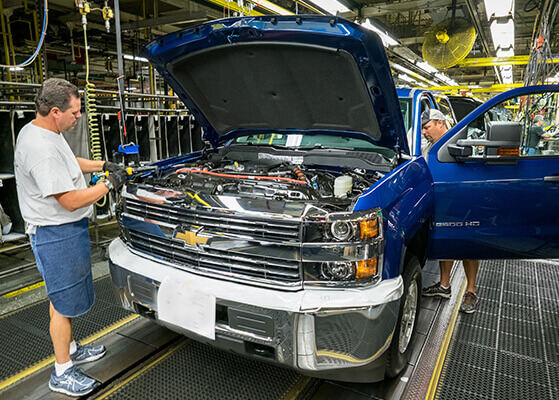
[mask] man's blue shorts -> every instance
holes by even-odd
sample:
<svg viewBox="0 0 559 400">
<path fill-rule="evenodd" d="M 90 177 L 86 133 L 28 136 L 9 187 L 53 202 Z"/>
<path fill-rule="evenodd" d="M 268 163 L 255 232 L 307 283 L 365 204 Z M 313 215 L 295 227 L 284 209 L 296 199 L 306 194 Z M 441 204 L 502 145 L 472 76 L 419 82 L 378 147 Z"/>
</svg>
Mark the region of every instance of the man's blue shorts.
<svg viewBox="0 0 559 400">
<path fill-rule="evenodd" d="M 44 279 L 48 296 L 56 311 L 66 317 L 75 317 L 85 314 L 92 306 L 94 302 L 94 296 L 91 263 L 90 243 L 88 227 L 88 218 L 79 221 L 55 226 L 43 226 L 37 227 L 36 233 L 30 236 L 31 245 L 35 256 L 38 269 Z"/>
</svg>

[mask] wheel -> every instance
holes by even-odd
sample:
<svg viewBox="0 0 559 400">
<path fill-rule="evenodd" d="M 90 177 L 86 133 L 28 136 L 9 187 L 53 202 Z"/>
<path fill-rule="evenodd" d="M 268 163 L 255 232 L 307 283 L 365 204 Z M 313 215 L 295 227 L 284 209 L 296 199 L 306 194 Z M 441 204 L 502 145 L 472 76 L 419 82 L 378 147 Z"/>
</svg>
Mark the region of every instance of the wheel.
<svg viewBox="0 0 559 400">
<path fill-rule="evenodd" d="M 413 348 L 412 344 L 415 334 L 420 307 L 422 284 L 422 277 L 420 264 L 416 256 L 411 254 L 406 256 L 403 273 L 404 291 L 400 304 L 399 314 L 391 344 L 387 352 L 387 358 L 386 375 L 389 377 L 394 377 L 402 371 L 410 359 Z"/>
</svg>

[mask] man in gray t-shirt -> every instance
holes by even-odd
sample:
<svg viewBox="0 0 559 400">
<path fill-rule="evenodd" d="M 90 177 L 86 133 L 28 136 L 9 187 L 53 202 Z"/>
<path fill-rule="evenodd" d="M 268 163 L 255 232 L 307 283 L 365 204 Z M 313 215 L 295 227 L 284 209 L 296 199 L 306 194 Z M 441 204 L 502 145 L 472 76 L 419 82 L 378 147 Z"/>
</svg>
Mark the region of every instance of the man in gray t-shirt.
<svg viewBox="0 0 559 400">
<path fill-rule="evenodd" d="M 106 351 L 104 346 L 81 346 L 74 341 L 72 335 L 72 319 L 87 312 L 93 304 L 94 299 L 91 266 L 88 219 L 93 213 L 92 204 L 106 195 L 112 189 L 119 189 L 125 181 L 126 174 L 122 168 L 112 163 L 76 158 L 61 133 L 71 130 L 81 116 L 81 102 L 77 88 L 65 80 L 53 78 L 45 81 L 35 99 L 37 117 L 20 131 L 16 145 L 14 161 L 18 197 L 21 213 L 28 225 L 27 229 L 38 268 L 44 280 L 50 302 L 50 332 L 55 354 L 55 369 L 51 375 L 49 386 L 51 390 L 75 396 L 87 394 L 95 388 L 97 382 L 84 374 L 73 365 L 102 358 Z M 83 174 L 107 169 L 110 173 L 106 182 L 87 188 Z"/>
<path fill-rule="evenodd" d="M 430 149 L 448 130 L 443 113 L 435 109 L 430 109 L 422 112 L 421 119 L 422 133 L 429 143 L 427 147 L 422 149 L 422 153 L 426 160 Z M 467 313 L 472 313 L 476 311 L 478 303 L 478 299 L 475 290 L 475 283 L 479 266 L 478 260 L 463 260 L 463 264 L 467 281 L 467 287 L 460 310 Z M 423 296 L 439 296 L 445 298 L 451 298 L 450 277 L 451 270 L 454 262 L 453 260 L 439 260 L 440 274 L 440 281 L 429 287 L 423 289 Z"/>
</svg>

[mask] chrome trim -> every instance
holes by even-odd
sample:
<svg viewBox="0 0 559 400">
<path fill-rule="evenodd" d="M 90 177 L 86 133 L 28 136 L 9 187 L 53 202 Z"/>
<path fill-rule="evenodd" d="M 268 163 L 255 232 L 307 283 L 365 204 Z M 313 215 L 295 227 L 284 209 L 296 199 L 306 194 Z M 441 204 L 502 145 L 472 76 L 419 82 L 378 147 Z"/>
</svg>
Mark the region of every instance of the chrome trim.
<svg viewBox="0 0 559 400">
<path fill-rule="evenodd" d="M 277 214 L 248 210 L 241 212 L 223 207 L 188 207 L 170 204 L 157 204 L 144 198 L 140 199 L 132 195 L 128 194 L 123 196 L 126 215 L 131 215 L 169 225 L 183 225 L 200 226 L 212 232 L 229 235 L 240 235 L 258 240 L 268 240 L 274 242 L 294 242 L 301 241 L 301 218 L 282 214 Z"/>
<path fill-rule="evenodd" d="M 359 376 L 361 381 L 366 381 L 371 372 L 363 367 L 383 370 L 385 360 L 381 357 L 390 344 L 396 324 L 401 293 L 401 282 L 395 282 L 389 291 L 374 287 L 358 292 L 340 290 L 338 294 L 349 301 L 347 306 L 336 308 L 325 308 L 318 312 L 310 309 L 302 310 L 301 293 L 291 292 L 280 294 L 275 290 L 247 286 L 242 290 L 233 282 L 213 282 L 208 278 L 199 276 L 199 284 L 209 288 L 216 297 L 216 304 L 266 316 L 274 320 L 274 337 L 264 336 L 233 328 L 222 322 L 215 322 L 216 340 L 206 340 L 181 327 L 166 323 L 158 318 L 157 291 L 145 291 L 153 297 L 144 301 L 154 313 L 157 323 L 178 332 L 223 349 L 237 351 L 239 347 L 231 348 L 228 341 L 219 338 L 228 337 L 235 340 L 261 344 L 275 348 L 275 357 L 268 360 L 288 366 L 318 377 L 349 379 L 347 374 L 353 378 Z M 138 302 L 130 293 L 129 281 L 131 276 L 138 282 L 146 282 L 146 286 L 150 286 L 152 280 L 159 279 L 170 274 L 177 276 L 174 268 L 136 255 L 117 238 L 109 248 L 112 279 L 122 293 L 121 300 L 125 305 L 127 301 Z M 321 299 L 331 292 L 314 289 L 316 299 Z M 181 279 L 187 281 L 194 278 L 185 271 Z M 383 302 L 371 306 L 371 299 L 378 300 L 380 296 Z M 258 357 L 255 353 L 246 352 L 245 356 Z"/>
<path fill-rule="evenodd" d="M 417 302 L 419 294 L 419 290 L 416 280 L 412 280 L 407 294 L 403 308 L 399 336 L 399 352 L 403 354 L 407 349 L 411 339 L 416 321 L 417 313 Z"/>
<path fill-rule="evenodd" d="M 131 245 L 141 251 L 154 254 L 174 263 L 183 265 L 194 264 L 199 269 L 207 269 L 212 270 L 211 266 L 220 269 L 226 268 L 228 273 L 235 273 L 235 269 L 261 275 L 266 279 L 274 279 L 282 280 L 282 277 L 286 279 L 301 280 L 301 269 L 300 262 L 296 259 L 281 262 L 282 258 L 277 257 L 272 254 L 262 254 L 243 252 L 243 242 L 238 246 L 221 249 L 216 246 L 201 244 L 194 246 L 186 245 L 179 240 L 172 240 L 136 230 L 125 228 L 130 240 Z M 249 246 L 257 249 L 261 250 L 260 246 Z M 253 278 L 253 275 L 247 277 Z"/>
<path fill-rule="evenodd" d="M 126 243 L 126 246 L 131 253 L 138 256 L 160 264 L 199 275 L 214 278 L 227 278 L 227 280 L 247 285 L 251 285 L 265 287 L 274 289 L 278 289 L 294 291 L 302 288 L 303 284 L 301 281 L 290 283 L 261 278 L 253 278 L 247 281 L 247 276 L 233 273 L 228 273 L 212 270 L 208 270 L 203 268 L 189 267 L 181 264 L 177 264 L 154 256 L 148 253 L 139 250 Z"/>
<path fill-rule="evenodd" d="M 250 340 L 252 342 L 268 345 L 274 345 L 274 338 L 270 337 L 257 335 L 253 333 L 248 332 L 232 328 L 227 325 L 218 323 L 215 327 L 216 332 L 236 337 Z"/>
</svg>

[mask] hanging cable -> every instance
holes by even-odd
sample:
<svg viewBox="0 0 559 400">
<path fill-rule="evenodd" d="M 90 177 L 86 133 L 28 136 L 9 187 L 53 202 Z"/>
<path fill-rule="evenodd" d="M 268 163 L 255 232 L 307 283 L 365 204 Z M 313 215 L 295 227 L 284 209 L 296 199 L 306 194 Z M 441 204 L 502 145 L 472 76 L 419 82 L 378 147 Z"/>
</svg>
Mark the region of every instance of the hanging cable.
<svg viewBox="0 0 559 400">
<path fill-rule="evenodd" d="M 540 84 L 545 84 L 547 79 L 552 77 L 559 72 L 556 66 L 552 62 L 553 56 L 550 45 L 551 41 L 550 34 L 552 32 L 554 21 L 559 10 L 559 4 L 556 4 L 550 14 L 543 17 L 542 22 L 539 28 L 539 33 L 532 46 L 529 62 L 526 67 L 525 76 L 525 86 Z"/>
<path fill-rule="evenodd" d="M 101 145 L 99 133 L 98 118 L 96 103 L 96 97 L 95 84 L 89 81 L 89 63 L 87 35 L 87 14 L 90 10 L 89 5 L 85 2 L 82 7 L 79 8 L 82 15 L 82 23 L 84 35 L 85 58 L 86 74 L 85 80 L 86 80 L 85 88 L 84 92 L 89 134 L 91 158 L 94 160 L 102 160 Z M 107 196 L 105 196 L 95 204 L 99 207 L 103 207 L 107 201 Z"/>
<path fill-rule="evenodd" d="M 84 13 L 82 24 L 83 22 L 84 37 L 86 65 L 86 78 L 85 93 L 86 109 L 88 120 L 88 125 L 90 137 L 90 144 L 91 158 L 94 160 L 102 160 L 101 146 L 99 134 L 99 129 L 97 120 L 98 116 L 96 106 L 96 97 L 95 84 L 89 81 L 89 64 L 88 49 L 85 14 Z"/>
<path fill-rule="evenodd" d="M 22 63 L 15 65 L 6 65 L 0 64 L 0 68 L 9 68 L 24 67 L 30 65 L 34 61 L 38 54 L 43 44 L 47 29 L 48 25 L 48 1 L 44 0 L 44 9 L 43 26 L 41 36 L 37 47 L 35 51 L 32 56 Z"/>
</svg>

